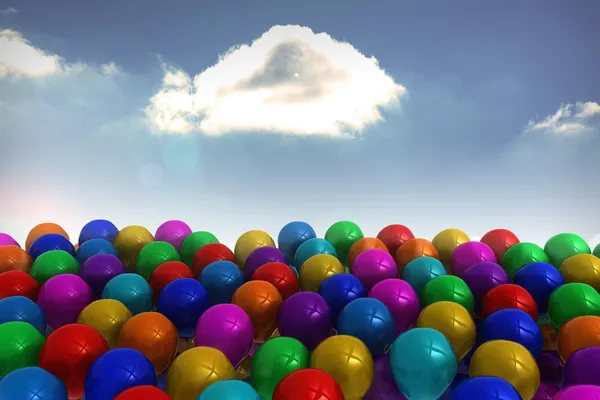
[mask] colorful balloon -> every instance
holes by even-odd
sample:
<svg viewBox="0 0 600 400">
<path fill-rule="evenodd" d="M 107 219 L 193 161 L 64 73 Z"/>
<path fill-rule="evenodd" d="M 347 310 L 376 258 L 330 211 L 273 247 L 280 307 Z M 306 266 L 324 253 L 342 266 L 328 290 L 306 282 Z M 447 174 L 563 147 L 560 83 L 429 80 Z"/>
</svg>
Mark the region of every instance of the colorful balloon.
<svg viewBox="0 0 600 400">
<path fill-rule="evenodd" d="M 13 296 L 23 296 L 35 301 L 36 301 L 41 286 L 35 279 L 25 272 L 17 270 L 13 271 L 9 271 L 0 273 L 0 299 L 2 299 Z"/>
<path fill-rule="evenodd" d="M 101 334 L 111 348 L 117 347 L 120 332 L 123 326 L 132 316 L 132 314 L 127 307 L 117 300 L 109 299 L 102 299 L 93 302 L 84 308 L 79 315 L 77 322 L 83 324 L 93 327 L 97 332 Z"/>
<path fill-rule="evenodd" d="M 25 249 L 28 253 L 31 247 L 31 246 L 35 240 L 44 235 L 49 234 L 60 234 L 69 240 L 69 236 L 63 228 L 58 225 L 54 223 L 43 223 L 34 227 L 28 234 L 25 245 Z"/>
<path fill-rule="evenodd" d="M 41 334 L 45 334 L 46 328 L 45 316 L 43 311 L 35 302 L 28 298 L 23 296 L 15 296 L 6 298 L 0 300 L 0 324 L 8 322 L 20 321 L 28 323 L 38 330 Z"/>
<path fill-rule="evenodd" d="M 301 270 L 302 265 L 310 258 L 316 255 L 323 254 L 333 255 L 331 256 L 337 257 L 336 251 L 332 244 L 326 240 L 321 238 L 312 238 L 302 243 L 298 248 L 295 255 L 294 260 L 294 265 L 298 267 Z"/>
<path fill-rule="evenodd" d="M 295 221 L 287 224 L 282 228 L 278 236 L 278 247 L 283 253 L 289 262 L 293 262 L 297 250 L 300 245 L 306 241 L 311 239 L 316 238 L 316 233 L 312 227 L 308 223 L 300 221 Z"/>
<path fill-rule="evenodd" d="M 208 244 L 215 243 L 219 242 L 217 238 L 212 233 L 204 231 L 197 231 L 199 232 L 194 232 L 186 237 L 182 243 L 180 250 L 181 260 L 183 262 L 189 267 L 192 268 L 194 256 L 199 249 Z"/>
<path fill-rule="evenodd" d="M 94 239 L 103 239 L 111 243 L 114 242 L 116 237 L 119 232 L 118 228 L 111 222 L 107 220 L 98 219 L 89 222 L 83 227 L 81 231 L 78 239 L 78 243 L 80 246 L 87 241 Z"/>
<path fill-rule="evenodd" d="M 521 400 L 521 396 L 511 384 L 505 380 L 494 376 L 478 376 L 462 381 L 454 391 L 451 396 L 451 400 L 473 400 L 471 399 L 486 400 L 498 399 L 505 400 Z"/>
<path fill-rule="evenodd" d="M 414 235 L 410 229 L 403 225 L 397 224 L 393 224 L 385 227 L 378 233 L 377 238 L 381 240 L 389 250 L 390 254 L 395 255 L 399 247 L 400 247 L 410 239 L 414 239 Z"/>
<path fill-rule="evenodd" d="M 394 259 L 387 251 L 379 249 L 370 249 L 357 256 L 350 269 L 351 273 L 361 280 L 366 289 L 369 290 L 378 283 L 386 279 L 398 278 L 399 274 L 398 268 Z"/>
<path fill-rule="evenodd" d="M 54 251 L 59 250 L 64 251 L 68 253 L 73 256 L 75 256 L 75 250 L 73 244 L 69 240 L 69 239 L 59 234 L 47 234 L 41 236 L 33 242 L 29 251 L 30 256 L 35 260 L 37 258 L 42 254 L 48 251 Z"/>
<path fill-rule="evenodd" d="M 358 278 L 350 274 L 337 274 L 326 279 L 321 285 L 318 294 L 328 303 L 331 313 L 333 322 L 337 321 L 338 316 L 342 309 L 349 303 L 355 299 L 366 296 L 367 293 L 363 285 Z"/>
<path fill-rule="evenodd" d="M 496 256 L 497 260 L 501 262 L 506 251 L 511 247 L 520 242 L 516 235 L 510 231 L 505 229 L 495 229 L 488 232 L 480 239 L 480 242 L 487 244 L 494 252 Z"/>
<path fill-rule="evenodd" d="M 564 386 L 587 385 L 591 385 L 600 386 L 600 376 L 597 372 L 600 367 L 600 347 L 597 346 L 593 347 L 588 347 L 577 350 L 570 355 L 564 366 Z"/>
<path fill-rule="evenodd" d="M 586 254 L 591 256 L 591 251 L 590 247 L 585 240 L 576 234 L 568 233 L 563 233 L 551 237 L 546 243 L 544 247 L 544 251 L 548 256 L 550 264 L 554 265 L 556 268 L 560 268 L 563 263 L 572 256 Z"/>
<path fill-rule="evenodd" d="M 59 275 L 66 274 L 78 275 L 80 272 L 80 266 L 76 259 L 70 254 L 62 250 L 52 250 L 42 254 L 33 262 L 30 273 L 32 277 L 36 279 L 42 285 L 48 281 L 51 278 Z"/>
<path fill-rule="evenodd" d="M 139 226 L 129 226 L 120 230 L 113 243 L 119 253 L 121 260 L 129 272 L 135 271 L 136 264 L 138 256 L 143 247 L 154 241 L 154 237 L 152 235 L 146 228 Z"/>
<path fill-rule="evenodd" d="M 192 234 L 192 230 L 190 228 L 185 222 L 177 220 L 171 220 L 167 221 L 160 225 L 156 232 L 155 237 L 155 241 L 166 242 L 170 244 L 179 252 L 184 241 L 188 235 Z"/>
<path fill-rule="evenodd" d="M 587 315 L 574 318 L 563 324 L 558 333 L 557 344 L 559 354 L 563 362 L 567 362 L 570 356 L 576 351 L 584 348 L 600 346 L 600 317 Z"/>
<path fill-rule="evenodd" d="M 30 255 L 24 250 L 17 246 L 11 245 L 6 245 L 4 246 L 0 246 L 0 274 L 9 271 L 17 270 L 29 273 L 32 267 L 32 263 L 33 261 Z"/>
<path fill-rule="evenodd" d="M 173 400 L 166 393 L 157 387 L 147 385 L 143 385 L 130 388 L 122 392 L 112 400 L 138 400 L 142 399 L 155 400 Z"/>
<path fill-rule="evenodd" d="M 497 261 L 493 250 L 485 244 L 480 242 L 466 242 L 457 247 L 452 254 L 450 264 L 452 273 L 457 276 L 462 277 L 465 271 L 471 266 L 481 262 L 489 262 L 496 263 Z"/>
<path fill-rule="evenodd" d="M 6 375 L 0 382 L 0 398 L 4 399 L 19 400 L 23 399 L 58 400 L 63 400 L 67 399 L 67 391 L 64 384 L 57 377 L 41 368 L 37 367 L 26 367 L 12 372 Z"/>
<path fill-rule="evenodd" d="M 496 340 L 506 340 L 521 344 L 536 358 L 541 354 L 543 347 L 543 339 L 541 331 L 536 322 L 531 316 L 524 311 L 516 309 L 504 309 L 495 312 L 486 317 L 483 323 L 481 331 L 481 340 L 485 342 Z"/>
<path fill-rule="evenodd" d="M 600 259 L 597 257 L 590 254 L 585 254 L 583 253 L 574 255 L 566 259 L 560 266 L 560 274 L 564 277 L 564 281 L 568 283 L 584 283 L 593 287 L 596 291 L 600 290 Z"/>
<path fill-rule="evenodd" d="M 548 382 L 554 384 L 558 384 L 562 385 L 563 377 L 563 365 L 559 355 L 557 351 L 551 350 L 544 350 L 538 357 L 536 360 L 540 372 L 541 382 Z"/>
<path fill-rule="evenodd" d="M 227 303 L 230 303 L 233 295 L 237 290 L 245 281 L 243 273 L 236 264 L 228 261 L 218 261 L 210 264 L 202 270 L 198 279 L 208 293 L 211 305 Z"/>
<path fill-rule="evenodd" d="M 464 232 L 458 229 L 445 229 L 436 235 L 431 242 L 436 249 L 443 264 L 449 267 L 451 262 L 452 255 L 457 248 L 464 243 L 470 242 L 469 236 Z"/>
<path fill-rule="evenodd" d="M 15 246 L 20 247 L 19 243 L 12 237 L 5 233 L 1 233 L 0 231 L 0 247 L 5 246 Z"/>
<path fill-rule="evenodd" d="M 462 278 L 471 290 L 473 294 L 475 302 L 475 309 L 478 314 L 480 311 L 483 298 L 488 291 L 500 285 L 510 283 L 510 279 L 501 266 L 493 262 L 484 261 L 477 263 L 466 269 L 462 275 Z"/>
<path fill-rule="evenodd" d="M 363 233 L 360 228 L 356 223 L 349 221 L 339 221 L 330 226 L 325 235 L 325 240 L 329 241 L 333 246 L 340 261 L 345 265 L 347 265 L 348 253 L 353 244 L 364 237 Z"/>
<path fill-rule="evenodd" d="M 323 370 L 311 368 L 305 368 L 294 371 L 283 378 L 277 386 L 273 395 L 273 400 L 315 400 L 315 396 L 320 396 L 319 399 L 334 400 L 344 400 L 344 395 L 341 388 L 332 376 Z"/>
<path fill-rule="evenodd" d="M 263 265 L 268 263 L 275 262 L 287 264 L 285 255 L 282 251 L 275 247 L 259 247 L 251 253 L 246 260 L 244 267 L 245 274 L 247 279 L 251 279 L 252 276 L 257 269 Z"/>
<path fill-rule="evenodd" d="M 374 379 L 371 387 L 363 399 L 364 400 L 406 400 L 405 396 L 401 394 L 396 385 L 394 379 L 391 369 L 389 356 L 388 354 L 377 357 L 374 358 Z"/>
<path fill-rule="evenodd" d="M 270 283 L 263 281 L 250 281 L 241 286 L 233 295 L 232 302 L 240 307 L 247 313 L 251 320 L 254 328 L 254 341 L 258 343 L 262 343 L 270 337 L 277 327 L 277 316 L 283 300 L 276 288 Z"/>
<path fill-rule="evenodd" d="M 275 243 L 269 234 L 260 230 L 251 230 L 241 235 L 236 242 L 234 249 L 234 253 L 236 258 L 237 264 L 241 266 L 245 265 L 247 259 L 253 251 L 261 247 L 275 247 Z"/>
<path fill-rule="evenodd" d="M 511 279 L 513 279 L 521 267 L 536 262 L 542 262 L 549 263 L 549 258 L 541 247 L 535 244 L 526 242 L 521 242 L 510 247 L 505 253 L 501 261 L 501 264 Z"/>
<path fill-rule="evenodd" d="M 67 274 L 55 276 L 42 285 L 38 297 L 37 302 L 44 311 L 46 316 L 46 323 L 51 329 L 56 329 L 64 325 L 76 322 L 81 312 L 86 306 L 92 302 L 93 294 L 90 287 L 77 275 Z"/>
<path fill-rule="evenodd" d="M 348 254 L 347 265 L 351 267 L 353 264 L 357 256 L 364 252 L 368 250 L 375 249 L 379 249 L 385 251 L 389 253 L 389 251 L 385 244 L 379 239 L 375 238 L 363 238 L 356 241 L 349 249 Z"/>
<path fill-rule="evenodd" d="M 111 299 L 119 301 L 125 305 L 130 310 L 133 315 L 150 311 L 152 307 L 153 295 L 152 289 L 146 280 L 138 274 L 128 273 L 118 275 L 113 278 L 106 284 L 101 296 L 104 299 Z"/>
<path fill-rule="evenodd" d="M 599 258 L 600 258 L 600 243 L 597 245 L 596 246 L 593 251 L 593 255 Z"/>
<path fill-rule="evenodd" d="M 555 400 L 597 400 L 600 396 L 600 387 L 591 385 L 579 385 L 575 386 L 571 386 L 564 388 L 557 393 L 552 399 Z"/>
<path fill-rule="evenodd" d="M 111 242 L 107 241 L 108 240 L 97 238 L 99 239 L 91 239 L 85 242 L 78 247 L 75 253 L 75 257 L 79 264 L 84 264 L 87 259 L 96 255 L 102 254 L 107 255 L 109 254 L 118 257 L 118 252 Z"/>
<path fill-rule="evenodd" d="M 419 257 L 409 262 L 402 271 L 401 279 L 409 283 L 418 295 L 420 295 L 425 285 L 437 276 L 446 275 L 447 271 L 442 262 L 437 259 L 429 257 Z"/>
<path fill-rule="evenodd" d="M 157 304 L 160 293 L 167 284 L 177 279 L 186 278 L 194 279 L 195 277 L 193 271 L 185 263 L 178 261 L 168 261 L 158 266 L 152 273 L 148 282 L 154 295 L 154 303 Z"/>
<path fill-rule="evenodd" d="M 249 384 L 245 382 L 237 380 L 223 380 L 213 383 L 200 393 L 196 400 L 260 400 L 261 398 L 257 391 Z"/>
<path fill-rule="evenodd" d="M 315 293 L 311 292 L 299 292 L 286 299 L 281 306 L 278 316 L 278 327 L 279 331 L 282 336 L 288 336 L 298 340 L 311 351 L 315 349 L 317 345 L 328 337 L 333 326 L 331 313 L 328 304 L 322 297 Z"/>
<path fill-rule="evenodd" d="M 157 310 L 171 321 L 177 329 L 180 337 L 185 338 L 190 338 L 194 336 L 196 325 L 200 317 L 210 307 L 209 296 L 206 290 L 198 280 L 187 278 L 182 278 L 171 282 L 165 286 L 160 295 L 157 306 Z"/>
<path fill-rule="evenodd" d="M 139 253 L 136 263 L 136 272 L 148 281 L 152 273 L 157 267 L 165 262 L 172 261 L 180 261 L 180 257 L 176 248 L 169 243 L 160 241 L 154 241 L 144 246 Z"/>
<path fill-rule="evenodd" d="M 415 324 L 420 311 L 420 302 L 416 292 L 408 283 L 400 279 L 386 279 L 373 286 L 367 296 L 379 300 L 385 305 L 392 315 L 395 327 L 395 336 L 407 330 Z"/>
<path fill-rule="evenodd" d="M 548 308 L 548 315 L 552 324 L 557 331 L 568 321 L 577 317 L 586 316 L 600 316 L 600 294 L 592 287 L 583 283 L 567 283 L 557 288 L 550 296 Z"/>
<path fill-rule="evenodd" d="M 414 259 L 421 257 L 429 257 L 439 259 L 439 253 L 432 243 L 425 239 L 415 238 L 407 241 L 400 247 L 394 255 L 398 268 L 400 274 L 401 274 L 405 266 Z"/>
<path fill-rule="evenodd" d="M 260 280 L 268 282 L 275 286 L 284 300 L 296 293 L 300 290 L 300 286 L 298 277 L 291 267 L 281 262 L 269 262 L 259 267 L 252 275 L 251 280 Z"/>
<path fill-rule="evenodd" d="M 199 277 L 203 269 L 211 263 L 219 261 L 228 261 L 236 263 L 236 259 L 233 252 L 226 246 L 218 242 L 204 245 L 194 254 L 192 264 L 192 269 L 196 277 Z"/>
<path fill-rule="evenodd" d="M 426 284 L 421 295 L 421 305 L 424 307 L 439 301 L 449 301 L 457 303 L 466 308 L 470 313 L 474 313 L 474 298 L 472 293 L 468 286 L 461 278 L 451 275 L 443 275 L 435 278 Z"/>
<path fill-rule="evenodd" d="M 565 280 L 561 274 L 555 267 L 550 264 L 541 262 L 524 265 L 514 277 L 514 283 L 524 288 L 533 298 L 537 306 L 539 314 L 543 314 L 547 313 L 549 300 L 553 291 L 564 284 Z"/>
<path fill-rule="evenodd" d="M 344 267 L 340 261 L 335 256 L 327 254 L 317 254 L 306 260 L 300 269 L 299 276 L 300 287 L 305 291 L 318 292 L 320 286 L 325 280 L 333 275 L 346 273 Z"/>
<path fill-rule="evenodd" d="M 31 325 L 25 322 L 17 321 L 12 322 L 7 322 L 0 325 L 0 381 L 11 372 L 22 368 L 36 366 L 38 365 L 38 357 L 45 340 L 44 336 L 36 329 Z"/>
<path fill-rule="evenodd" d="M 110 254 L 99 254 L 88 258 L 81 267 L 79 274 L 91 288 L 95 296 L 100 297 L 107 283 L 116 276 L 121 274 L 126 273 L 126 269 L 117 256 Z"/>
<path fill-rule="evenodd" d="M 499 310 L 506 309 L 518 309 L 527 312 L 536 321 L 538 317 L 538 312 L 537 305 L 531 295 L 523 288 L 517 285 L 511 284 L 504 284 L 496 287 L 487 292 L 483 299 L 482 304 L 481 317 L 485 318 L 489 315 Z"/>
</svg>

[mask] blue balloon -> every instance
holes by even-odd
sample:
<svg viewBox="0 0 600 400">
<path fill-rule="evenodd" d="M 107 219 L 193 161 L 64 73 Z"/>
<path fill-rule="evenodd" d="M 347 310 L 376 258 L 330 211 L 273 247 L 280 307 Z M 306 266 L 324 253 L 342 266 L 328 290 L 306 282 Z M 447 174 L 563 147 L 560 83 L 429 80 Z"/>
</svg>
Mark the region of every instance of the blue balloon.
<svg viewBox="0 0 600 400">
<path fill-rule="evenodd" d="M 524 288 L 529 292 L 536 303 L 540 314 L 545 314 L 548 310 L 548 303 L 551 293 L 557 288 L 565 283 L 564 279 L 556 267 L 548 263 L 540 262 L 528 264 L 519 269 L 514 279 L 514 283 Z"/>
<path fill-rule="evenodd" d="M 487 316 L 483 322 L 481 336 L 482 341 L 505 340 L 515 342 L 520 344 L 529 350 L 533 357 L 536 358 L 540 355 L 543 349 L 543 336 L 541 331 L 535 320 L 529 314 L 524 311 L 516 309 L 502 309 Z"/>
<path fill-rule="evenodd" d="M 210 385 L 199 394 L 196 400 L 260 400 L 261 398 L 257 391 L 249 384 L 243 381 L 237 380 L 221 380 L 223 381 L 218 381 Z"/>
<path fill-rule="evenodd" d="M 38 367 L 26 367 L 11 372 L 4 377 L 0 382 L 0 399 L 13 400 L 68 400 L 68 393 L 66 387 L 59 378 L 43 369 Z"/>
<path fill-rule="evenodd" d="M 354 300 L 360 298 L 365 297 L 367 294 L 365 287 L 356 276 L 348 274 L 336 274 L 326 279 L 319 288 L 318 292 L 329 305 L 332 315 L 333 320 L 337 321 L 339 314 L 345 306 Z"/>
<path fill-rule="evenodd" d="M 78 242 L 80 246 L 87 241 L 93 239 L 102 239 L 106 240 L 111 243 L 113 243 L 119 231 L 115 225 L 111 222 L 106 220 L 94 220 L 87 223 L 82 229 L 80 233 Z"/>
<path fill-rule="evenodd" d="M 409 283 L 419 296 L 424 286 L 435 277 L 448 274 L 447 273 L 446 269 L 440 261 L 431 257 L 418 257 L 407 264 L 404 268 L 401 275 L 401 279 Z"/>
<path fill-rule="evenodd" d="M 117 250 L 113 244 L 104 239 L 97 238 L 88 240 L 81 244 L 75 254 L 75 257 L 80 264 L 83 265 L 83 263 L 93 256 L 101 254 L 108 254 L 116 257 L 120 256 Z"/>
<path fill-rule="evenodd" d="M 163 289 L 160 294 L 157 306 L 157 310 L 168 318 L 175 326 L 178 330 L 180 338 L 189 338 L 193 336 L 195 332 L 196 325 L 201 316 L 210 306 L 209 294 L 199 281 L 191 278 L 181 278 L 168 283 Z"/>
<path fill-rule="evenodd" d="M 294 265 L 300 270 L 303 264 L 311 257 L 318 254 L 328 254 L 337 257 L 337 254 L 332 244 L 326 240 L 321 238 L 313 238 L 306 241 L 299 246 L 295 254 Z"/>
<path fill-rule="evenodd" d="M 451 384 L 441 397 L 437 400 L 451 400 L 451 397 L 453 393 L 460 384 L 465 380 L 469 378 L 469 377 L 468 373 L 461 373 L 459 372 Z"/>
<path fill-rule="evenodd" d="M 59 234 L 47 234 L 42 236 L 35 240 L 31 246 L 29 253 L 34 260 L 42 254 L 48 251 L 55 250 L 62 250 L 67 252 L 74 256 L 75 256 L 75 250 L 73 245 L 68 239 L 63 236 Z"/>
<path fill-rule="evenodd" d="M 289 223 L 282 228 L 278 236 L 278 247 L 283 253 L 288 261 L 289 262 L 294 262 L 294 258 L 298 247 L 308 240 L 316 238 L 316 233 L 312 227 L 308 223 L 299 221 Z"/>
<path fill-rule="evenodd" d="M 437 399 L 446 391 L 453 381 L 457 373 L 457 359 L 450 343 L 443 334 L 432 328 L 413 328 L 399 335 L 392 345 L 389 353 L 391 369 L 397 386 L 401 393 L 409 399 Z"/>
<path fill-rule="evenodd" d="M 240 286 L 244 284 L 245 280 L 244 275 L 240 268 L 235 263 L 228 261 L 217 261 L 210 264 L 203 269 L 199 277 L 199 281 L 208 293 L 211 305 L 230 303 L 234 294 Z"/>
<path fill-rule="evenodd" d="M 337 322 L 337 330 L 338 334 L 353 336 L 361 340 L 367 346 L 373 357 L 383 355 L 394 340 L 396 328 L 392 314 L 384 303 L 377 299 L 371 298 L 361 298 L 353 301 L 344 307 L 339 315 Z"/>
<path fill-rule="evenodd" d="M 451 400 L 521 400 L 521 397 L 515 388 L 508 382 L 500 378 L 492 376 L 480 376 L 463 380 L 452 393 Z"/>
<path fill-rule="evenodd" d="M 157 386 L 157 381 L 156 370 L 151 362 L 140 351 L 129 348 L 118 348 L 109 351 L 99 356 L 90 367 L 88 371 L 84 385 L 84 396 L 85 400 L 103 400 L 112 399 L 122 392 L 133 387 L 146 385 Z"/>
<path fill-rule="evenodd" d="M 0 300 L 0 325 L 7 322 L 20 321 L 28 323 L 38 330 L 43 335 L 45 335 L 46 329 L 46 325 L 45 314 L 41 307 L 30 299 L 23 296 L 12 296 Z"/>
<path fill-rule="evenodd" d="M 109 281 L 104 288 L 101 297 L 104 299 L 112 299 L 117 300 L 124 304 L 134 315 L 144 312 L 149 312 L 152 308 L 153 292 L 150 286 L 146 280 L 138 274 L 130 273 L 124 273 L 116 276 Z"/>
</svg>

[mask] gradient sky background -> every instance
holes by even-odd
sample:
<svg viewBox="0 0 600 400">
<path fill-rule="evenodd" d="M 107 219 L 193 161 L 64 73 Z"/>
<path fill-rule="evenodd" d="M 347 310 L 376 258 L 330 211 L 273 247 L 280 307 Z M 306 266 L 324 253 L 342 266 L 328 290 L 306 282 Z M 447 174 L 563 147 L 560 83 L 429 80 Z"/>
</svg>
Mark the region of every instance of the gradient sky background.
<svg viewBox="0 0 600 400">
<path fill-rule="evenodd" d="M 264 229 L 275 237 L 282 226 L 292 220 L 307 220 L 321 236 L 335 220 L 354 220 L 369 237 L 391 222 L 408 225 L 417 236 L 430 239 L 444 228 L 460 228 L 475 238 L 494 228 L 510 228 L 523 240 L 542 243 L 558 232 L 575 232 L 594 244 L 600 241 L 600 56 L 598 50 L 600 2 L 593 0 L 508 2 L 452 1 L 303 1 L 237 0 L 207 1 L 111 0 L 101 2 L 22 0 L 11 2 L 0 0 L 0 228 L 22 242 L 33 225 L 48 221 L 61 223 L 76 240 L 80 227 L 93 218 L 108 218 L 121 227 L 137 224 L 154 231 L 163 220 L 183 219 L 195 230 L 210 230 L 229 246 L 247 229 Z"/>
</svg>

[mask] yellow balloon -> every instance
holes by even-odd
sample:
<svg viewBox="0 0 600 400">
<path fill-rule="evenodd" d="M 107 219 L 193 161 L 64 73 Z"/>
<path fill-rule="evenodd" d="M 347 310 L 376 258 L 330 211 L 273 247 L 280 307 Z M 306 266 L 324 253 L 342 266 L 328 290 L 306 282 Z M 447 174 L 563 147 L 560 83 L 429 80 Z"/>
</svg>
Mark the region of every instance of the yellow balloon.
<svg viewBox="0 0 600 400">
<path fill-rule="evenodd" d="M 584 283 L 592 286 L 595 290 L 600 291 L 600 258 L 590 254 L 577 254 L 566 259 L 559 268 L 559 270 L 566 283 Z"/>
<path fill-rule="evenodd" d="M 260 230 L 251 230 L 241 235 L 236 242 L 234 249 L 235 258 L 239 266 L 243 268 L 248 257 L 255 249 L 262 247 L 275 247 L 275 243 L 269 234 Z"/>
<path fill-rule="evenodd" d="M 519 393 L 523 400 L 531 400 L 535 395 L 539 387 L 540 381 L 540 373 L 536 361 L 528 350 L 523 346 L 515 342 L 503 340 L 496 340 L 487 342 L 479 346 L 474 353 L 470 363 L 469 373 L 470 377 L 481 376 L 493 376 L 501 378 L 510 383 Z"/>
<path fill-rule="evenodd" d="M 476 340 L 476 327 L 471 314 L 461 305 L 453 302 L 441 301 L 432 304 L 423 309 L 419 315 L 416 324 L 417 327 L 423 327 L 435 329 L 443 334 L 448 340 L 452 346 L 459 362 L 467 355 L 474 345 Z"/>
<path fill-rule="evenodd" d="M 215 382 L 223 380 L 235 379 L 235 372 L 234 368 L 228 359 L 221 351 L 211 347 L 200 346 L 188 350 L 179 355 L 172 364 L 168 372 L 166 386 L 167 394 L 175 400 L 194 400 L 206 387 Z"/>
<path fill-rule="evenodd" d="M 372 384 L 374 376 L 374 364 L 372 356 L 365 344 L 355 337 L 344 335 L 336 335 L 328 338 L 319 344 L 311 355 L 311 368 L 321 369 L 329 373 L 336 381 L 340 386 L 343 392 L 345 400 L 358 400 L 362 399 L 370 388 Z"/>
<path fill-rule="evenodd" d="M 304 291 L 318 292 L 319 288 L 323 281 L 324 281 L 332 275 L 345 273 L 345 268 L 338 258 L 328 254 L 319 254 L 311 257 L 301 265 L 299 276 L 299 280 L 301 288 Z"/>
<path fill-rule="evenodd" d="M 139 226 L 128 226 L 119 231 L 114 241 L 114 245 L 119 253 L 121 260 L 129 272 L 134 272 L 138 255 L 143 247 L 149 243 L 154 241 L 154 237 L 146 228 Z"/>
<path fill-rule="evenodd" d="M 457 247 L 462 244 L 471 240 L 466 233 L 458 229 L 446 229 L 437 234 L 432 241 L 433 245 L 439 253 L 440 260 L 447 268 L 450 264 L 452 254 Z"/>
<path fill-rule="evenodd" d="M 122 327 L 128 319 L 132 317 L 132 314 L 127 307 L 117 300 L 109 299 L 102 299 L 93 302 L 84 308 L 81 312 L 78 318 L 78 323 L 88 325 L 94 328 L 107 342 L 110 348 L 117 347 L 120 332 Z"/>
</svg>

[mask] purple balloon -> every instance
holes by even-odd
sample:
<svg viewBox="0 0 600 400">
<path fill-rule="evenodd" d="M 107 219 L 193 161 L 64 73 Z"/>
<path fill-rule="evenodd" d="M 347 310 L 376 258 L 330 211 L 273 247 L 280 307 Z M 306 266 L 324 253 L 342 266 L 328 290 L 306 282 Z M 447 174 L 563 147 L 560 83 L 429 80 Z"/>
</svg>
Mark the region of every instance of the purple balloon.
<svg viewBox="0 0 600 400">
<path fill-rule="evenodd" d="M 92 300 L 93 294 L 91 289 L 88 285 L 81 277 L 71 274 L 61 274 L 53 277 L 43 284 L 40 290 L 37 300 L 38 305 L 44 310 L 47 324 L 51 329 L 57 329 L 62 326 L 76 322 L 81 312 Z"/>
<path fill-rule="evenodd" d="M 468 268 L 477 263 L 488 261 L 489 262 L 498 263 L 494 251 L 487 245 L 480 242 L 466 242 L 457 247 L 452 254 L 451 261 L 451 270 L 452 274 L 461 277 Z"/>
<path fill-rule="evenodd" d="M 125 267 L 121 261 L 115 256 L 111 254 L 98 254 L 87 259 L 82 266 L 80 271 L 80 275 L 83 279 L 91 288 L 95 296 L 100 297 L 107 283 L 114 277 L 127 272 Z"/>
<path fill-rule="evenodd" d="M 587 385 L 591 385 L 600 386 L 600 347 L 589 347 L 578 350 L 571 354 L 564 366 L 564 373 L 563 378 L 564 386 Z"/>
<path fill-rule="evenodd" d="M 179 251 L 183 242 L 192 232 L 191 228 L 184 222 L 177 220 L 172 220 L 164 223 L 157 229 L 155 236 L 155 240 L 158 241 L 168 242 L 172 245 Z"/>
<path fill-rule="evenodd" d="M 0 233 L 0 246 L 5 246 L 12 245 L 20 247 L 19 243 L 9 235 L 4 233 Z"/>
<path fill-rule="evenodd" d="M 381 249 L 370 249 L 363 252 L 356 257 L 351 267 L 351 273 L 357 277 L 363 284 L 368 291 L 378 283 L 386 279 L 397 278 L 399 274 L 396 262 L 389 252 Z"/>
<path fill-rule="evenodd" d="M 390 365 L 389 357 L 387 354 L 374 358 L 374 379 L 371 387 L 363 399 L 364 400 L 406 400 L 406 397 L 398 390 L 394 380 Z"/>
<path fill-rule="evenodd" d="M 385 304 L 390 311 L 394 319 L 396 327 L 396 336 L 404 332 L 412 327 L 415 323 L 420 312 L 420 302 L 417 294 L 410 284 L 403 280 L 395 278 L 384 280 L 378 283 L 369 291 L 368 296 L 379 300 Z"/>
<path fill-rule="evenodd" d="M 225 354 L 234 367 L 239 366 L 249 353 L 253 343 L 254 331 L 251 320 L 247 313 L 239 306 L 232 304 L 220 304 L 211 307 L 202 314 L 196 326 L 195 335 L 195 344 L 198 346 L 204 346 L 216 348 Z"/>
<path fill-rule="evenodd" d="M 558 392 L 553 398 L 553 400 L 600 400 L 600 386 L 588 385 L 578 385 L 576 386 L 570 386 L 563 389 Z"/>
<path fill-rule="evenodd" d="M 553 396 L 560 390 L 555 384 L 547 382 L 541 382 L 539 386 L 538 390 L 532 400 L 552 400 Z"/>
<path fill-rule="evenodd" d="M 244 267 L 245 273 L 248 280 L 252 277 L 253 273 L 261 266 L 268 263 L 273 262 L 279 262 L 287 264 L 285 256 L 278 248 L 272 247 L 261 247 L 251 252 L 246 261 Z"/>
<path fill-rule="evenodd" d="M 541 381 L 550 383 L 559 384 L 562 382 L 563 374 L 563 365 L 559 355 L 557 351 L 545 350 L 538 356 L 536 360 L 540 373 Z"/>
<path fill-rule="evenodd" d="M 464 271 L 462 278 L 472 291 L 478 308 L 484 296 L 488 291 L 497 286 L 510 283 L 510 279 L 502 267 L 496 263 L 484 261 L 472 265 Z"/>
<path fill-rule="evenodd" d="M 298 292 L 286 299 L 281 306 L 278 316 L 278 327 L 281 336 L 293 337 L 305 345 L 309 351 L 313 350 L 324 340 L 329 336 L 332 328 L 332 318 L 329 306 L 321 296 L 313 292 Z"/>
</svg>

